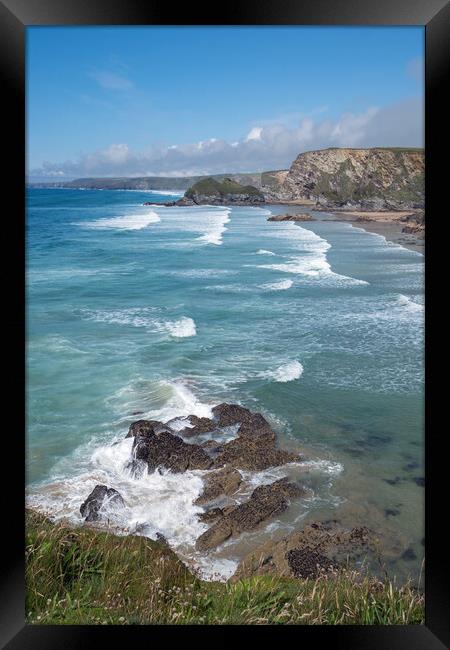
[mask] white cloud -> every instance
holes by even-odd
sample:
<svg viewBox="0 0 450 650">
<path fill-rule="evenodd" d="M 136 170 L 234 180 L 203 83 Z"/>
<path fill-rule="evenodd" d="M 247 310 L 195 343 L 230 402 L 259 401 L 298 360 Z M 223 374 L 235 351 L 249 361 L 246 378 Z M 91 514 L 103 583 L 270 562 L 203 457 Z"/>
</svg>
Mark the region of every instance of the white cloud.
<svg viewBox="0 0 450 650">
<path fill-rule="evenodd" d="M 346 113 L 334 120 L 330 119 L 319 121 L 311 116 L 300 119 L 295 126 L 272 123 L 254 126 L 243 139 L 231 142 L 217 138 L 186 144 L 153 146 L 141 153 L 132 151 L 127 144 L 112 144 L 105 149 L 88 154 L 78 160 L 55 164 L 47 162 L 41 168 L 30 171 L 30 176 L 53 176 L 62 170 L 68 176 L 139 176 L 150 175 L 173 176 L 231 172 L 258 171 L 288 168 L 297 155 L 303 151 L 332 147 L 423 146 L 423 107 L 421 98 L 411 98 L 384 108 L 372 107 L 359 114 Z"/>
<path fill-rule="evenodd" d="M 110 71 L 94 69 L 88 75 L 97 82 L 102 88 L 110 90 L 127 90 L 133 87 L 133 82 L 123 76 Z"/>
<path fill-rule="evenodd" d="M 248 134 L 246 138 L 247 142 L 251 140 L 261 140 L 261 134 L 264 128 L 260 127 L 253 127 Z"/>
</svg>

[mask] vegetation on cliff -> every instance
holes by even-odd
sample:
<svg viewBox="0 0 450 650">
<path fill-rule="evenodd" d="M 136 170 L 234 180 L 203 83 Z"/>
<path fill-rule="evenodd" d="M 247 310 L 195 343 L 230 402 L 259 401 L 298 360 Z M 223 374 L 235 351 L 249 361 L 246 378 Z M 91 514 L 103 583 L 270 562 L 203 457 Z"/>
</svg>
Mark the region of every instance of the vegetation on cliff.
<svg viewBox="0 0 450 650">
<path fill-rule="evenodd" d="M 260 190 L 251 185 L 243 185 L 230 178 L 226 178 L 220 181 L 212 177 L 208 177 L 197 182 L 186 191 L 185 197 L 197 202 L 212 198 L 219 200 L 232 200 L 235 198 L 241 201 L 264 201 L 264 196 Z"/>
<path fill-rule="evenodd" d="M 301 153 L 292 164 L 283 186 L 286 191 L 290 191 L 292 199 L 306 198 L 314 200 L 326 207 L 334 208 L 339 207 L 373 210 L 420 208 L 424 206 L 424 149 L 388 148 L 358 149 L 339 148 L 321 150 Z"/>
<path fill-rule="evenodd" d="M 424 597 L 409 585 L 397 589 L 388 579 L 381 581 L 346 570 L 314 579 L 298 579 L 273 576 L 259 576 L 225 583 L 203 581 L 188 570 L 166 544 L 135 536 L 118 536 L 88 527 L 72 528 L 62 523 L 54 524 L 37 512 L 28 511 L 26 521 L 26 578 L 27 590 L 26 609 L 28 622 L 42 624 L 332 624 L 424 624 Z"/>
</svg>

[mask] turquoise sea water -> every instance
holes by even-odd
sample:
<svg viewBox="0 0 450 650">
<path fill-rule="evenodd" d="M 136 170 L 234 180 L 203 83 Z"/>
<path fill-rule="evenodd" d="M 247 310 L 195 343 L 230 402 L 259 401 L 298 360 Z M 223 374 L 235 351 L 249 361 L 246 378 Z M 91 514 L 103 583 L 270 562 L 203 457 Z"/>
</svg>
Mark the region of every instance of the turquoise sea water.
<svg viewBox="0 0 450 650">
<path fill-rule="evenodd" d="M 32 189 L 28 191 L 27 232 L 27 460 L 29 501 L 56 516 L 80 521 L 79 505 L 98 481 L 119 488 L 128 506 L 117 522 L 125 531 L 162 532 L 179 551 L 207 572 L 231 573 L 240 557 L 267 536 L 282 535 L 310 520 L 327 517 L 349 525 L 362 524 L 373 527 L 383 538 L 390 568 L 400 575 L 418 572 L 423 554 L 423 325 L 423 256 L 347 224 L 334 222 L 321 212 L 315 222 L 266 222 L 270 212 L 283 212 L 283 208 L 212 207 L 178 208 L 143 206 L 143 201 L 165 201 L 175 196 L 147 192 Z M 278 431 L 282 444 L 303 451 L 305 463 L 248 476 L 242 499 L 257 484 L 286 474 L 302 479 L 312 495 L 260 531 L 227 544 L 207 559 L 195 555 L 192 544 L 205 527 L 195 516 L 201 509 L 191 504 L 201 489 L 201 471 L 183 475 L 157 474 L 135 480 L 124 472 L 132 441 L 123 439 L 132 420 L 148 417 L 164 420 L 189 414 L 206 415 L 220 401 L 235 401 L 266 415 Z"/>
</svg>

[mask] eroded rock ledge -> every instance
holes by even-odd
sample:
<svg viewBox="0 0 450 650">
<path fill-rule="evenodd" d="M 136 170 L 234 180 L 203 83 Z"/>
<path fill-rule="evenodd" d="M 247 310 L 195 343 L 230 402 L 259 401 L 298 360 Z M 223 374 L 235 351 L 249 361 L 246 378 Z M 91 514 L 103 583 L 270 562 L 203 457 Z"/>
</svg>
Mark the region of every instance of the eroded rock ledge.
<svg viewBox="0 0 450 650">
<path fill-rule="evenodd" d="M 252 531 L 261 523 L 267 519 L 283 512 L 288 508 L 291 499 L 303 496 L 307 492 L 295 483 L 289 482 L 287 478 L 283 478 L 270 484 L 257 487 L 248 501 L 235 507 L 229 508 L 221 512 L 216 512 L 218 519 L 213 525 L 198 538 L 196 545 L 198 551 L 207 551 L 216 547 L 231 537 L 246 531 Z"/>
<path fill-rule="evenodd" d="M 140 420 L 131 424 L 127 437 L 134 437 L 132 465 L 134 469 L 141 468 L 143 462 L 150 473 L 158 467 L 164 467 L 174 472 L 183 472 L 189 469 L 217 469 L 229 464 L 236 469 L 257 471 L 299 460 L 299 454 L 280 449 L 276 444 L 276 434 L 262 415 L 238 405 L 224 403 L 212 408 L 213 419 L 190 416 L 186 419 L 188 425 L 176 432 L 171 421 L 165 424 L 151 420 Z M 237 426 L 237 437 L 224 444 L 214 440 L 214 435 L 220 434 L 225 428 Z M 184 442 L 183 437 L 191 438 L 211 434 L 212 438 L 199 444 Z"/>
<path fill-rule="evenodd" d="M 287 510 L 291 500 L 307 493 L 303 488 L 285 478 L 256 488 L 245 503 L 238 494 L 244 479 L 240 470 L 258 471 L 300 460 L 300 454 L 281 449 L 277 445 L 275 432 L 263 416 L 237 404 L 222 403 L 212 409 L 212 418 L 192 416 L 175 419 L 165 423 L 154 420 L 137 420 L 130 425 L 126 438 L 133 438 L 131 457 L 127 467 L 136 477 L 163 468 L 179 474 L 189 470 L 208 470 L 203 477 L 204 484 L 203 493 L 195 500 L 195 505 L 206 506 L 206 510 L 198 515 L 201 521 L 213 524 L 198 538 L 196 548 L 201 551 L 208 551 L 216 547 L 229 538 L 254 529 L 262 522 Z M 98 484 L 79 509 L 87 522 L 107 518 L 108 505 L 114 501 L 115 507 L 125 506 L 123 500 L 118 491 Z"/>
<path fill-rule="evenodd" d="M 375 552 L 377 541 L 375 533 L 366 527 L 356 527 L 349 529 L 344 528 L 334 521 L 312 523 L 297 531 L 277 541 L 269 540 L 247 555 L 239 565 L 233 577 L 236 580 L 254 575 L 272 574 L 286 577 L 309 578 L 314 578 L 323 573 L 328 573 L 346 565 L 349 560 L 355 563 L 358 559 L 366 557 L 370 552 Z"/>
<path fill-rule="evenodd" d="M 284 221 L 298 221 L 302 222 L 309 221 L 316 221 L 311 215 L 307 214 L 290 214 L 286 214 L 272 215 L 268 217 L 267 221 L 275 222 Z"/>
</svg>

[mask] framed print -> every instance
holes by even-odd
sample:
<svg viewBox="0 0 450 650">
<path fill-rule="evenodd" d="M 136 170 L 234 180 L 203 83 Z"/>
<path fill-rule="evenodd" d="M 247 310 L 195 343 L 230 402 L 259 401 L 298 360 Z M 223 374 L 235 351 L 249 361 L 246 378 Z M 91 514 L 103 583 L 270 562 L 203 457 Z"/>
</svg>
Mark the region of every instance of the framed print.
<svg viewBox="0 0 450 650">
<path fill-rule="evenodd" d="M 448 578 L 440 502 L 445 474 L 441 432 L 432 433 L 431 344 L 430 302 L 437 285 L 436 214 L 441 214 L 445 147 L 449 9 L 445 2 L 317 3 L 254 3 L 222 8 L 219 16 L 190 7 L 176 14 L 157 4 L 6 1 L 1 4 L 1 44 L 7 131 L 11 131 L 6 189 L 18 210 L 5 216 L 10 261 L 5 274 L 10 336 L 18 348 L 7 383 L 16 403 L 8 430 L 6 501 L 9 522 L 3 579 L 2 648 L 77 647 L 101 642 L 104 636 L 183 632 L 265 628 L 314 638 L 331 635 L 340 648 L 444 648 L 448 642 Z"/>
</svg>

